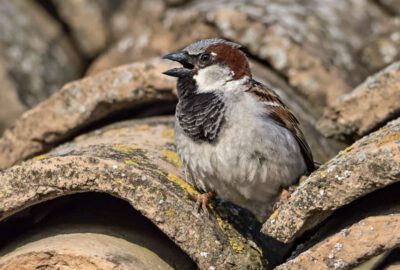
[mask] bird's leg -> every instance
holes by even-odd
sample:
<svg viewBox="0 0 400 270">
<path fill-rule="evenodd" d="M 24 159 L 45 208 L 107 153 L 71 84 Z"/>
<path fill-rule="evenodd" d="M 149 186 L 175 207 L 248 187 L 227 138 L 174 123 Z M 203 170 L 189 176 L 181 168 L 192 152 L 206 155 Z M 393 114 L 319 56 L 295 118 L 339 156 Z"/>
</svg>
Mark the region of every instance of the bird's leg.
<svg viewBox="0 0 400 270">
<path fill-rule="evenodd" d="M 200 207 L 206 215 L 209 215 L 209 212 L 207 206 L 211 199 L 215 197 L 217 193 L 213 192 L 207 192 L 207 193 L 190 195 L 192 199 L 196 202 L 195 209 L 197 213 L 200 211 Z"/>
</svg>

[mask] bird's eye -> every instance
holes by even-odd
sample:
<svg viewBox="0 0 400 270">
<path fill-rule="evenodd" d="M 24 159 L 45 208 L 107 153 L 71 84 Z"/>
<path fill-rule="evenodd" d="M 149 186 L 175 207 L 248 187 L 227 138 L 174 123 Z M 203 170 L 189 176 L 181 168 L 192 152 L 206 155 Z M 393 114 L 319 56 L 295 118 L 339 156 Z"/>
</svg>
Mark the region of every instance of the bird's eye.
<svg viewBox="0 0 400 270">
<path fill-rule="evenodd" d="M 200 55 L 200 63 L 204 65 L 208 63 L 210 61 L 211 57 L 211 55 L 207 53 L 202 53 L 204 54 Z"/>
</svg>

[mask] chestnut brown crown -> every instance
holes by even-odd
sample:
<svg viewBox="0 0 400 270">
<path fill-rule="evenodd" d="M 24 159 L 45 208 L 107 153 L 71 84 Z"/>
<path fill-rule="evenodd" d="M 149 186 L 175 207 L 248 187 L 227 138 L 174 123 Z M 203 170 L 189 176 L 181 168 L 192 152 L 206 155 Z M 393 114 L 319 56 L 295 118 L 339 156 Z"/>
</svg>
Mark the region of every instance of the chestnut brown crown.
<svg viewBox="0 0 400 270">
<path fill-rule="evenodd" d="M 199 69 L 207 67 L 214 64 L 219 64 L 228 66 L 233 73 L 233 80 L 239 79 L 245 76 L 251 77 L 251 72 L 247 58 L 244 52 L 240 50 L 241 45 L 221 39 L 205 39 L 191 44 L 182 50 L 165 55 L 163 58 L 178 62 L 182 64 L 183 68 L 174 68 L 163 73 L 170 76 L 179 77 L 192 76 L 196 74 Z"/>
</svg>

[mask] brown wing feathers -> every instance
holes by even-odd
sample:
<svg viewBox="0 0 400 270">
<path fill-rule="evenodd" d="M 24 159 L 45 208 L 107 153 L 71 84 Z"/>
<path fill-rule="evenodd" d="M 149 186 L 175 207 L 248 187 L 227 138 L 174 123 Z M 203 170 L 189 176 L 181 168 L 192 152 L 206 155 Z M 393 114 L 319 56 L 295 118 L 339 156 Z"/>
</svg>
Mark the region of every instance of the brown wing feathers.
<svg viewBox="0 0 400 270">
<path fill-rule="evenodd" d="M 314 171 L 315 169 L 312 153 L 306 141 L 302 132 L 299 127 L 299 123 L 295 116 L 292 114 L 274 91 L 266 86 L 254 80 L 252 85 L 249 89 L 248 92 L 256 96 L 259 100 L 265 104 L 266 108 L 268 108 L 268 116 L 281 126 L 286 128 L 292 133 L 299 145 L 308 170 L 310 172 Z"/>
</svg>

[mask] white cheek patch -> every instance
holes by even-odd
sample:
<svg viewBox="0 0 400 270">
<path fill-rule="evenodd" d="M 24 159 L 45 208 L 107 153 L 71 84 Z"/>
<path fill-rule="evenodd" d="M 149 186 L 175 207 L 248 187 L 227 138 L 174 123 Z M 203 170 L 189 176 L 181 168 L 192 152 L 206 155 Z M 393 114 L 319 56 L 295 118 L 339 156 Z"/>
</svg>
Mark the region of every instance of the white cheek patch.
<svg viewBox="0 0 400 270">
<path fill-rule="evenodd" d="M 214 64 L 205 68 L 199 69 L 198 73 L 193 77 L 197 84 L 198 88 L 198 92 L 209 92 L 221 90 L 228 81 L 232 80 L 234 73 L 227 67 L 218 64 Z"/>
</svg>

